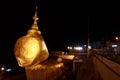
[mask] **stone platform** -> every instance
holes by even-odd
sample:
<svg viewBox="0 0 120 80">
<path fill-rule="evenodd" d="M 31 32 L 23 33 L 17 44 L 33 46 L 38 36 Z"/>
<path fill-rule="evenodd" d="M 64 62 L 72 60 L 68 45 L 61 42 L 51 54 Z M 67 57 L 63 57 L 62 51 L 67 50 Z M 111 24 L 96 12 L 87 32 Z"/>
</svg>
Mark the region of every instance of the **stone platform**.
<svg viewBox="0 0 120 80">
<path fill-rule="evenodd" d="M 26 73 L 27 80 L 55 80 L 64 73 L 65 69 L 66 69 L 63 62 L 58 62 L 57 59 L 53 58 L 49 58 L 49 59 L 40 64 L 35 66 L 31 68 L 27 68 L 25 69 Z"/>
</svg>

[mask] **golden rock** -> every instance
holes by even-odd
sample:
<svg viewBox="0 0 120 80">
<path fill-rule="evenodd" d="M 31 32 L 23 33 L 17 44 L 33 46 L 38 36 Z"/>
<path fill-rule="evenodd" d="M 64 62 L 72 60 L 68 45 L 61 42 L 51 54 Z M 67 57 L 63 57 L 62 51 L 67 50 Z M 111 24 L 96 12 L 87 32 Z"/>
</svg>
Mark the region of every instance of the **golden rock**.
<svg viewBox="0 0 120 80">
<path fill-rule="evenodd" d="M 40 31 L 39 31 L 37 23 L 38 18 L 37 15 L 37 9 L 35 12 L 34 18 L 33 16 L 34 22 L 31 28 L 31 29 L 28 30 L 27 34 L 18 39 L 15 44 L 14 49 L 14 53 L 17 60 L 19 66 L 22 67 L 27 67 L 36 65 L 44 61 L 49 57 L 49 53 L 47 47 L 43 38 Z"/>
</svg>

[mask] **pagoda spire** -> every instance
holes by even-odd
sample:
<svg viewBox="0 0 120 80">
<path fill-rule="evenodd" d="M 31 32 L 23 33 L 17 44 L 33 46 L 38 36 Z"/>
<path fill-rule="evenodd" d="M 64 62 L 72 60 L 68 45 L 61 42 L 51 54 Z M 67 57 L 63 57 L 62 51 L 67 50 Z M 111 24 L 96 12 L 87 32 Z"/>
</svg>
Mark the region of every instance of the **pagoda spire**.
<svg viewBox="0 0 120 80">
<path fill-rule="evenodd" d="M 35 21 L 34 22 L 31 28 L 33 29 L 37 29 L 38 30 L 37 20 L 39 20 L 37 13 L 37 7 L 38 9 L 37 5 L 36 8 L 34 16 L 31 18 Z"/>
</svg>

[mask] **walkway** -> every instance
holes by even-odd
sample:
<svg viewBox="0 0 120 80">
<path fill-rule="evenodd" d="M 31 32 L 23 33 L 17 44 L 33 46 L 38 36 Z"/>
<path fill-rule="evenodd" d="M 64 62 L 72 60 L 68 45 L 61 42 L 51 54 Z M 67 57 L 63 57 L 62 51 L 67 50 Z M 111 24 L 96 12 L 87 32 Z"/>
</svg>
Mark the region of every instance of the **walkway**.
<svg viewBox="0 0 120 80">
<path fill-rule="evenodd" d="M 79 66 L 78 72 L 76 74 L 76 80 L 101 80 L 103 79 L 99 76 L 101 75 L 95 74 L 98 72 L 95 71 L 94 64 L 92 58 L 93 57 L 89 58 L 88 60 L 85 60 L 83 64 L 81 65 L 83 66 Z"/>
</svg>

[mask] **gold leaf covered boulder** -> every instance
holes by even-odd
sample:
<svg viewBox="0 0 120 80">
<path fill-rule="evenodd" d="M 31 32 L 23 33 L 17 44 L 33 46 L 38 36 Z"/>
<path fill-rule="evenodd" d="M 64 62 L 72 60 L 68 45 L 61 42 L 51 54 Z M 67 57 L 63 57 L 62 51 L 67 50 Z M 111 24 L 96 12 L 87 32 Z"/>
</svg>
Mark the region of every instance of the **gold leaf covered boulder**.
<svg viewBox="0 0 120 80">
<path fill-rule="evenodd" d="M 37 23 L 38 18 L 37 15 L 37 9 L 35 12 L 34 18 L 33 16 L 34 22 L 31 28 L 31 29 L 28 30 L 27 34 L 18 39 L 15 44 L 14 49 L 14 53 L 17 60 L 19 66 L 22 67 L 27 67 L 36 65 L 44 61 L 48 58 L 49 54 L 47 47 L 43 38 L 40 31 L 39 31 Z"/>
</svg>

